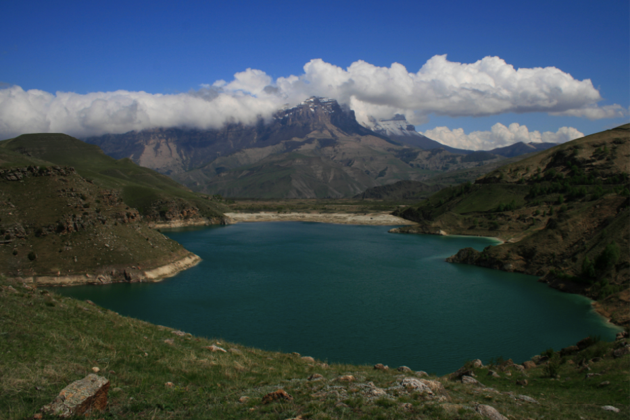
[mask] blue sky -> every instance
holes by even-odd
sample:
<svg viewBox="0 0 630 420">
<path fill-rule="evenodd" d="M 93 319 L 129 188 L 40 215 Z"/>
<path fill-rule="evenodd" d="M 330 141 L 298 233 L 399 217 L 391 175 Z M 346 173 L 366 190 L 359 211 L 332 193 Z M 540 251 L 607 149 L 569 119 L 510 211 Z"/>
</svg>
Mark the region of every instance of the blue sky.
<svg viewBox="0 0 630 420">
<path fill-rule="evenodd" d="M 628 122 L 630 99 L 630 7 L 629 1 L 530 1 L 521 3 L 500 1 L 448 1 L 430 2 L 408 1 L 317 1 L 145 2 L 39 2 L 27 1 L 3 4 L 3 28 L 0 46 L 0 82 L 5 89 L 19 87 L 22 91 L 39 90 L 53 96 L 13 93 L 0 98 L 0 139 L 22 130 L 66 128 L 73 135 L 85 135 L 154 125 L 198 123 L 148 112 L 144 118 L 129 114 L 130 105 L 124 98 L 113 104 L 111 97 L 103 98 L 109 113 L 85 115 L 97 92 L 129 91 L 176 96 L 206 89 L 262 97 L 251 84 L 232 84 L 237 73 L 255 69 L 265 73 L 255 75 L 257 82 L 276 86 L 278 79 L 305 75 L 305 64 L 319 58 L 323 64 L 313 66 L 313 77 L 322 77 L 320 90 L 293 83 L 283 91 L 282 101 L 293 102 L 312 92 L 338 94 L 341 101 L 356 93 L 339 88 L 327 89 L 333 68 L 344 70 L 359 60 L 367 64 L 348 75 L 334 76 L 336 81 L 368 77 L 375 68 L 391 68 L 393 62 L 401 64 L 410 73 L 417 73 L 432 57 L 444 55 L 455 70 L 488 57 L 497 57 L 516 70 L 555 67 L 572 82 L 558 85 L 565 96 L 550 98 L 568 103 L 563 109 L 547 107 L 550 97 L 537 98 L 538 104 L 524 106 L 523 97 L 528 95 L 527 104 L 542 91 L 554 90 L 558 78 L 549 72 L 527 79 L 522 87 L 510 93 L 509 105 L 493 108 L 481 116 L 471 109 L 443 104 L 435 108 L 410 96 L 396 98 L 365 95 L 357 111 L 385 117 L 396 109 L 404 113 L 422 132 L 443 126 L 451 130 L 462 128 L 464 132 L 489 131 L 495 123 L 526 125 L 529 131 L 554 132 L 564 126 L 588 134 Z M 56 92 L 78 94 L 64 101 L 66 111 L 81 114 L 82 122 L 58 123 L 59 109 L 49 104 L 59 99 Z M 135 111 L 152 108 L 151 97 L 132 97 Z M 461 101 L 461 83 L 438 100 Z M 278 101 L 267 98 L 264 106 L 242 105 L 263 114 Z M 584 89 L 583 80 L 591 79 L 592 89 Z M 208 127 L 221 123 L 219 119 L 211 117 Z M 100 119 L 120 117 L 115 124 Z M 126 106 L 124 116 L 114 106 Z M 590 111 L 571 111 L 571 107 L 583 109 L 589 107 Z M 362 93 L 371 89 L 358 83 Z M 131 125 L 120 122 L 138 118 Z M 435 77 L 440 78 L 444 71 L 438 69 Z M 427 92 L 419 87 L 416 96 Z M 481 99 L 491 93 L 481 92 Z"/>
</svg>

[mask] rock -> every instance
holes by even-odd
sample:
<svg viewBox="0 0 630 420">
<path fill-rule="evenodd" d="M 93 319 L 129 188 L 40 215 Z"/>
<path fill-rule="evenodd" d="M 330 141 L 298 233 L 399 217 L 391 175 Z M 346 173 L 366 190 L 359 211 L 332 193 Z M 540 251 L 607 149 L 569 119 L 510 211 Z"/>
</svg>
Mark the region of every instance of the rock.
<svg viewBox="0 0 630 420">
<path fill-rule="evenodd" d="M 480 359 L 476 359 L 472 361 L 472 366 L 475 368 L 479 368 L 483 367 L 483 364 L 481 360 Z"/>
<path fill-rule="evenodd" d="M 625 338 L 629 337 L 629 332 L 624 330 L 625 331 L 618 332 L 616 335 L 616 341 L 619 341 L 624 339 Z"/>
<path fill-rule="evenodd" d="M 619 409 L 613 406 L 608 405 L 606 406 L 602 406 L 601 408 L 606 411 L 609 411 L 617 413 L 620 411 Z"/>
<path fill-rule="evenodd" d="M 92 367 L 91 369 L 94 373 L 98 373 L 100 370 L 100 368 L 96 367 Z"/>
<path fill-rule="evenodd" d="M 293 397 L 287 393 L 287 392 L 282 389 L 278 389 L 278 390 L 270 393 L 266 395 L 262 398 L 262 403 L 265 404 L 279 400 L 293 401 Z"/>
<path fill-rule="evenodd" d="M 600 373 L 587 373 L 585 377 L 585 379 L 589 379 L 596 376 L 602 376 L 602 374 Z"/>
<path fill-rule="evenodd" d="M 472 377 L 471 376 L 463 375 L 461 378 L 462 383 L 467 384 L 481 385 L 479 381 Z"/>
<path fill-rule="evenodd" d="M 605 387 L 610 385 L 610 382 L 608 381 L 604 381 L 600 383 L 599 386 L 601 387 Z"/>
<path fill-rule="evenodd" d="M 387 393 L 386 391 L 382 389 L 377 387 L 372 387 L 367 393 L 369 396 L 378 397 L 388 394 Z"/>
<path fill-rule="evenodd" d="M 489 369 L 488 376 L 490 376 L 496 378 L 500 378 L 500 374 L 499 376 L 496 371 L 490 370 Z"/>
<path fill-rule="evenodd" d="M 223 348 L 215 345 L 211 345 L 209 346 L 203 347 L 213 352 L 220 352 L 224 353 L 228 352 Z"/>
<path fill-rule="evenodd" d="M 450 380 L 455 380 L 459 379 L 463 376 L 471 376 L 469 377 L 475 376 L 474 372 L 471 370 L 464 367 L 462 367 L 455 372 L 448 376 Z"/>
<path fill-rule="evenodd" d="M 517 380 L 516 383 L 516 384 L 522 386 L 526 386 L 528 385 L 528 381 L 525 379 L 521 380 Z"/>
<path fill-rule="evenodd" d="M 525 369 L 523 365 L 520 365 L 517 364 L 513 365 L 514 368 L 520 372 L 523 372 Z"/>
<path fill-rule="evenodd" d="M 388 370 L 389 368 L 389 367 L 385 365 L 378 363 L 380 364 L 376 364 L 374 367 L 375 370 Z"/>
<path fill-rule="evenodd" d="M 430 380 L 420 379 L 421 382 L 430 388 L 433 393 L 440 396 L 444 397 L 448 400 L 450 400 L 450 396 L 442 383 L 436 380 Z"/>
<path fill-rule="evenodd" d="M 329 365 L 326 363 L 317 363 L 316 365 L 325 369 L 329 368 Z"/>
<path fill-rule="evenodd" d="M 98 376 L 94 374 L 90 374 L 81 380 L 76 381 L 64 388 L 52 403 L 42 407 L 41 412 L 63 418 L 86 415 L 96 411 L 102 411 L 106 408 L 108 400 L 108 394 L 110 383 L 106 378 Z"/>
<path fill-rule="evenodd" d="M 355 381 L 355 377 L 352 375 L 344 375 L 337 378 L 338 381 L 347 382 L 351 382 Z"/>
<path fill-rule="evenodd" d="M 43 418 L 43 414 L 41 413 L 36 413 L 33 417 L 33 419 L 38 420 Z"/>
<path fill-rule="evenodd" d="M 572 346 L 571 346 L 561 349 L 560 354 L 562 356 L 564 356 L 576 353 L 581 349 L 578 346 L 574 345 Z"/>
<path fill-rule="evenodd" d="M 492 420 L 507 420 L 507 418 L 500 414 L 496 409 L 491 406 L 485 405 L 481 405 L 481 404 L 476 406 L 476 411 L 484 417 L 485 417 Z"/>
<path fill-rule="evenodd" d="M 244 403 L 248 401 L 251 398 L 246 396 L 241 396 L 239 399 L 240 404 L 241 403 Z"/>
<path fill-rule="evenodd" d="M 400 383 L 401 386 L 409 390 L 420 391 L 418 392 L 426 393 L 430 395 L 434 395 L 434 394 L 430 387 L 420 380 L 413 378 L 404 378 Z"/>
<path fill-rule="evenodd" d="M 322 380 L 325 378 L 320 374 L 315 373 L 308 377 L 309 382 L 310 381 L 315 381 Z"/>
<path fill-rule="evenodd" d="M 300 357 L 300 353 L 296 352 L 294 352 L 291 353 L 293 356 Z"/>
<path fill-rule="evenodd" d="M 171 382 L 166 382 L 165 385 L 166 387 L 171 388 L 175 385 Z"/>
<path fill-rule="evenodd" d="M 629 346 L 625 346 L 625 347 L 620 348 L 613 351 L 613 355 L 615 358 L 619 358 L 625 355 L 630 353 L 630 348 Z"/>
<path fill-rule="evenodd" d="M 580 350 L 582 350 L 589 347 L 593 344 L 594 344 L 594 340 L 592 340 L 590 336 L 584 339 L 579 341 L 576 345 L 579 349 Z"/>
<path fill-rule="evenodd" d="M 174 334 L 178 336 L 182 337 L 186 335 L 186 333 L 182 331 L 172 331 L 172 334 Z"/>
<path fill-rule="evenodd" d="M 414 406 L 410 403 L 403 403 L 402 405 L 401 403 L 401 408 L 405 409 L 406 410 L 411 410 L 413 407 Z"/>
<path fill-rule="evenodd" d="M 516 398 L 523 401 L 527 401 L 526 402 L 538 404 L 538 401 L 528 396 L 524 395 L 518 395 Z"/>
<path fill-rule="evenodd" d="M 536 367 L 536 363 L 532 361 L 525 361 L 524 363 L 523 361 L 523 366 L 525 369 L 529 369 L 534 368 Z"/>
<path fill-rule="evenodd" d="M 165 338 L 164 343 L 171 345 L 174 345 L 174 340 L 172 339 L 166 339 Z"/>
<path fill-rule="evenodd" d="M 413 372 L 409 367 L 405 366 L 401 366 L 397 368 L 398 371 L 406 373 L 410 373 Z"/>
<path fill-rule="evenodd" d="M 301 357 L 302 360 L 308 363 L 314 363 L 315 361 L 313 357 L 308 356 L 305 356 Z"/>
<path fill-rule="evenodd" d="M 427 377 L 429 376 L 427 372 L 423 371 L 417 371 L 415 374 L 416 376 L 421 377 Z"/>
</svg>

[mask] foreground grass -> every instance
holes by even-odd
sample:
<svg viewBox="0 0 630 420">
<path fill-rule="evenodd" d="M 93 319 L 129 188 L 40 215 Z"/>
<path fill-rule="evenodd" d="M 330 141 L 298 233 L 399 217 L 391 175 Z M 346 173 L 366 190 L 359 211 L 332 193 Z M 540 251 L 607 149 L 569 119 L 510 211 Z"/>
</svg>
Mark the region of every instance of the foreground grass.
<svg viewBox="0 0 630 420">
<path fill-rule="evenodd" d="M 623 346 L 622 342 L 596 344 L 574 355 L 556 358 L 559 377 L 550 378 L 547 364 L 521 372 L 517 368 L 495 366 L 500 378 L 488 377 L 488 368 L 473 368 L 481 385 L 464 384 L 447 378 L 427 377 L 444 385 L 444 391 L 432 396 L 399 385 L 403 377 L 417 377 L 413 372 L 405 373 L 392 369 L 384 371 L 365 366 L 327 364 L 302 358 L 298 355 L 269 352 L 220 341 L 172 333 L 172 329 L 121 316 L 97 306 L 0 278 L 0 419 L 29 419 L 72 381 L 83 378 L 95 368 L 111 382 L 108 411 L 94 418 L 127 419 L 220 418 L 317 419 L 340 418 L 375 418 L 478 419 L 482 417 L 473 410 L 477 404 L 489 404 L 510 419 L 604 419 L 629 418 L 629 354 L 617 359 L 611 356 L 613 349 Z M 262 404 L 262 396 L 282 388 L 294 399 Z M 600 408 L 605 405 L 612 405 L 620 409 L 620 413 L 607 412 Z M 210 345 L 219 345 L 228 352 L 212 352 Z M 519 394 L 536 399 L 537 403 L 521 400 Z M 353 375 L 354 381 L 339 380 L 343 375 Z M 516 380 L 528 379 L 527 386 L 517 385 Z M 323 376 L 318 380 L 308 380 L 314 373 Z M 602 374 L 585 380 L 586 373 Z M 581 366 L 584 359 L 590 370 Z M 602 360 L 588 362 L 597 356 Z"/>
</svg>

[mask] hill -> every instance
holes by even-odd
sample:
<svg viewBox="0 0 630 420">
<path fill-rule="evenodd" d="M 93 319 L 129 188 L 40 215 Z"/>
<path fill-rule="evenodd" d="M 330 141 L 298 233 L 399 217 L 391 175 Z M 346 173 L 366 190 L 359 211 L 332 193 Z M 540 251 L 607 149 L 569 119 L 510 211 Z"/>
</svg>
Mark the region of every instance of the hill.
<svg viewBox="0 0 630 420">
<path fill-rule="evenodd" d="M 595 134 L 560 145 L 495 170 L 471 183 L 445 189 L 435 194 L 424 202 L 397 212 L 399 216 L 418 222 L 418 226 L 400 229 L 404 232 L 493 236 L 504 239 L 508 243 L 485 249 L 482 253 L 467 248 L 451 258 L 452 262 L 467 263 L 507 271 L 514 271 L 538 276 L 552 287 L 565 291 L 583 294 L 597 300 L 598 311 L 618 324 L 627 325 L 630 321 L 630 314 L 627 310 L 630 297 L 630 185 L 628 177 L 630 157 L 630 124 Z"/>
<path fill-rule="evenodd" d="M 105 155 L 97 148 L 68 136 L 42 134 L 21 136 L 0 143 L 0 257 L 3 262 L 0 272 L 8 276 L 42 284 L 70 284 L 154 280 L 173 274 L 196 263 L 200 259 L 152 228 L 150 224 L 220 223 L 223 219 L 217 205 L 184 189 L 169 178 L 133 164 L 130 160 L 117 161 Z"/>
<path fill-rule="evenodd" d="M 354 198 L 361 199 L 371 199 L 397 201 L 416 200 L 430 195 L 442 188 L 440 185 L 430 185 L 417 181 L 399 181 L 395 183 L 383 186 L 375 187 L 368 189 L 362 193 L 355 196 Z"/>
</svg>

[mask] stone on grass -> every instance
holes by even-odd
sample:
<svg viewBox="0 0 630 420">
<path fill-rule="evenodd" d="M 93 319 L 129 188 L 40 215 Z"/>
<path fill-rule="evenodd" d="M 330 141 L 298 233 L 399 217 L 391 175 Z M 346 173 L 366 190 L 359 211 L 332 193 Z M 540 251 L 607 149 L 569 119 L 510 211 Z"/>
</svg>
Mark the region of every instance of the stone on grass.
<svg viewBox="0 0 630 420">
<path fill-rule="evenodd" d="M 55 399 L 48 405 L 42 407 L 41 411 L 45 413 L 63 418 L 86 415 L 96 411 L 102 411 L 106 408 L 108 399 L 108 394 L 110 383 L 106 378 L 98 376 L 94 374 L 90 374 L 81 380 L 76 381 L 65 387 Z"/>
<path fill-rule="evenodd" d="M 538 401 L 528 396 L 524 395 L 518 395 L 516 398 L 518 399 L 526 402 L 538 404 Z"/>
<path fill-rule="evenodd" d="M 308 377 L 308 380 L 311 381 L 315 381 L 322 380 L 324 379 L 322 375 L 320 374 L 315 373 Z"/>
<path fill-rule="evenodd" d="M 381 397 L 379 396 L 387 395 L 387 392 L 383 389 L 377 387 L 372 387 L 368 392 L 367 391 L 368 395 L 375 397 Z"/>
<path fill-rule="evenodd" d="M 420 383 L 421 382 L 429 387 L 434 394 L 441 396 L 446 397 L 447 400 L 450 400 L 450 396 L 442 383 L 436 380 L 432 380 L 420 379 Z"/>
<path fill-rule="evenodd" d="M 293 397 L 287 393 L 287 392 L 282 389 L 278 389 L 278 390 L 270 393 L 266 395 L 262 398 L 262 403 L 264 404 L 268 404 L 268 403 L 280 400 L 284 400 L 289 401 L 293 400 Z"/>
<path fill-rule="evenodd" d="M 617 413 L 620 411 L 619 409 L 613 406 L 607 405 L 606 406 L 602 406 L 601 408 L 606 411 L 609 411 Z"/>
<path fill-rule="evenodd" d="M 338 381 L 347 382 L 351 382 L 355 381 L 355 377 L 352 375 L 343 375 L 338 378 Z"/>
<path fill-rule="evenodd" d="M 223 348 L 215 345 L 211 345 L 209 346 L 203 347 L 213 352 L 220 352 L 224 353 L 228 352 Z"/>
<path fill-rule="evenodd" d="M 100 370 L 100 368 L 96 367 L 92 367 L 91 369 L 94 373 L 98 373 Z"/>
<path fill-rule="evenodd" d="M 526 386 L 528 385 L 528 383 L 527 379 L 522 379 L 524 380 L 517 380 L 516 383 L 517 385 Z"/>
<path fill-rule="evenodd" d="M 172 334 L 174 334 L 178 336 L 182 337 L 186 335 L 186 333 L 182 331 L 172 331 Z"/>
<path fill-rule="evenodd" d="M 389 367 L 380 363 L 378 365 L 377 363 L 374 367 L 375 370 L 388 370 L 389 368 Z"/>
<path fill-rule="evenodd" d="M 421 377 L 427 377 L 429 376 L 427 372 L 423 371 L 418 371 L 414 374 L 416 374 L 416 376 Z"/>
<path fill-rule="evenodd" d="M 314 363 L 315 361 L 313 357 L 308 356 L 305 356 L 301 357 L 302 360 L 308 363 Z"/>
<path fill-rule="evenodd" d="M 250 398 L 247 396 L 242 396 L 239 398 L 239 402 L 242 403 L 244 403 L 248 401 Z"/>
<path fill-rule="evenodd" d="M 165 339 L 164 342 L 165 343 L 169 345 L 174 345 L 174 340 L 172 339 Z"/>
<path fill-rule="evenodd" d="M 618 358 L 630 353 L 630 346 L 627 346 L 614 350 L 613 355 L 616 358 Z"/>
<path fill-rule="evenodd" d="M 500 378 L 500 374 L 499 376 L 496 371 L 490 370 L 488 372 L 488 376 L 490 376 L 496 378 Z"/>
<path fill-rule="evenodd" d="M 481 405 L 481 404 L 476 406 L 476 411 L 484 417 L 485 417 L 492 420 L 507 420 L 507 418 L 500 414 L 494 407 L 487 405 Z"/>
<path fill-rule="evenodd" d="M 166 381 L 165 386 L 170 388 L 174 386 L 175 385 L 171 382 L 167 382 Z"/>
<path fill-rule="evenodd" d="M 472 361 L 472 366 L 475 368 L 479 368 L 483 367 L 483 364 L 481 360 L 480 359 L 476 359 Z"/>
<path fill-rule="evenodd" d="M 405 366 L 401 366 L 397 368 L 398 371 L 407 373 L 411 373 L 412 371 L 409 367 Z"/>
<path fill-rule="evenodd" d="M 456 380 L 462 378 L 462 376 L 468 376 L 472 377 L 476 375 L 474 373 L 472 370 L 465 367 L 463 367 L 449 375 L 449 379 L 452 380 Z"/>
<path fill-rule="evenodd" d="M 430 395 L 434 395 L 434 394 L 430 387 L 422 381 L 418 379 L 413 378 L 409 378 L 405 377 L 400 383 L 401 386 L 409 390 L 420 391 L 418 392 L 426 393 Z"/>
<path fill-rule="evenodd" d="M 536 363 L 532 361 L 527 361 L 523 362 L 524 369 L 529 369 L 534 368 L 536 367 Z"/>
<path fill-rule="evenodd" d="M 463 384 L 468 384 L 481 385 L 481 383 L 474 378 L 470 376 L 465 375 L 461 377 L 461 380 Z"/>
</svg>

